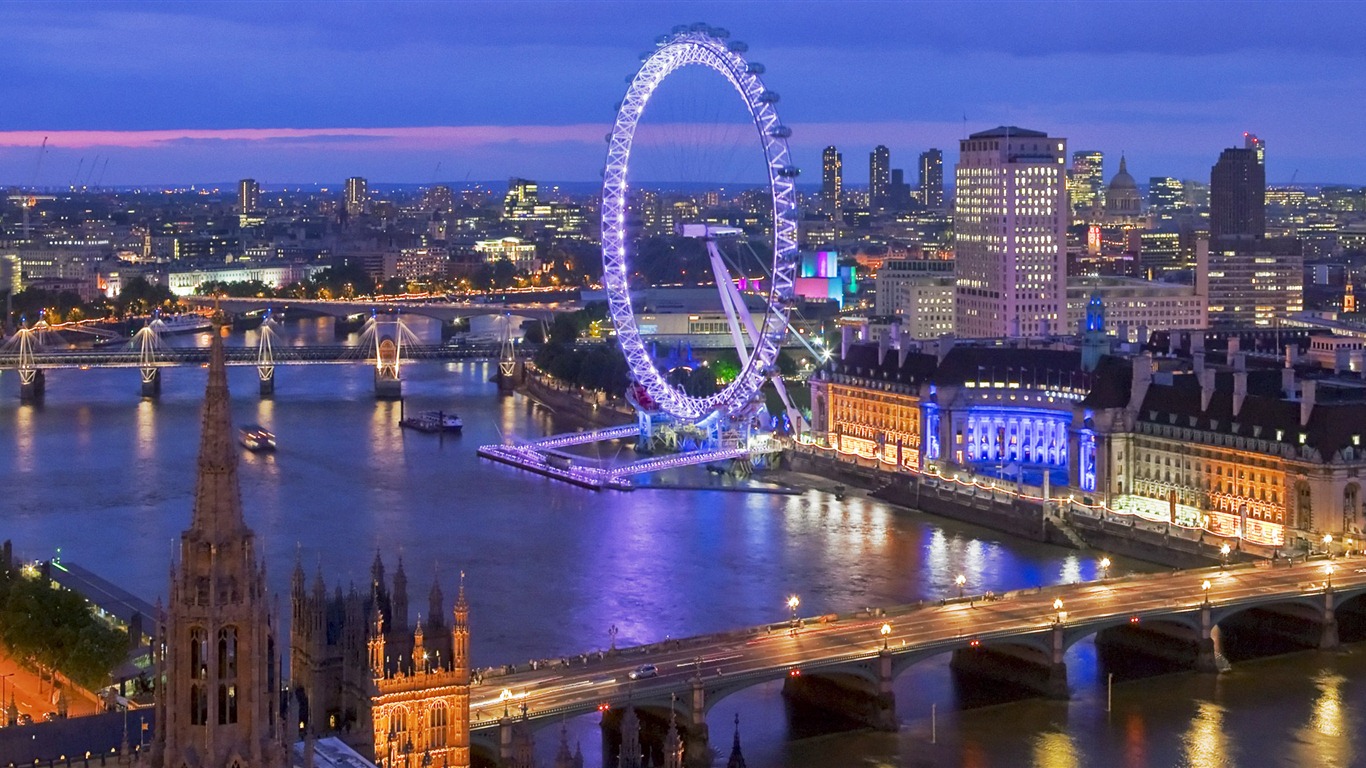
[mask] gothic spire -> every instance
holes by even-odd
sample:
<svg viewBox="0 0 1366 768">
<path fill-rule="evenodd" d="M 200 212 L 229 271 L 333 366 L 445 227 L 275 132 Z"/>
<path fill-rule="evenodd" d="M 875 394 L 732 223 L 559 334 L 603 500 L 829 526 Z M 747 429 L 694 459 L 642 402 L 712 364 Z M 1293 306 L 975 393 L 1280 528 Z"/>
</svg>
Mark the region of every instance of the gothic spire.
<svg viewBox="0 0 1366 768">
<path fill-rule="evenodd" d="M 191 529 L 212 541 L 241 536 L 245 531 L 237 472 L 237 453 L 232 436 L 231 412 L 222 339 L 216 326 L 211 338 L 206 394 L 202 412 L 202 427 Z"/>
<path fill-rule="evenodd" d="M 739 729 L 739 716 L 737 712 L 735 716 L 735 729 L 733 741 L 733 747 L 727 764 L 727 768 L 746 768 L 746 764 L 741 749 Z"/>
</svg>

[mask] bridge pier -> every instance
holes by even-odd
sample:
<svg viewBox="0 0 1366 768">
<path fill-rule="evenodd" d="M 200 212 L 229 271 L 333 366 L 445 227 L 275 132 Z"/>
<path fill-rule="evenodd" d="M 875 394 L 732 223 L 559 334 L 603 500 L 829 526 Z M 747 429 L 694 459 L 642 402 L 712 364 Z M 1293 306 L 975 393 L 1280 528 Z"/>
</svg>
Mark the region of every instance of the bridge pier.
<svg viewBox="0 0 1366 768">
<path fill-rule="evenodd" d="M 690 721 L 684 737 L 684 768 L 710 768 L 712 761 L 711 750 L 709 744 L 709 727 L 706 720 L 705 703 L 705 690 L 700 676 L 695 674 L 691 680 L 690 703 Z"/>
<path fill-rule="evenodd" d="M 992 682 L 1009 684 L 1049 699 L 1066 700 L 1070 697 L 1064 653 L 1063 625 L 1055 623 L 1050 638 L 1050 652 L 1044 653 L 1039 649 L 1018 645 L 981 646 L 957 649 L 953 653 L 950 667 L 956 675 Z"/>
<path fill-rule="evenodd" d="M 161 392 L 162 380 L 162 373 L 160 368 L 141 368 L 141 396 L 145 398 L 154 398 L 159 396 Z"/>
<path fill-rule="evenodd" d="M 380 371 L 376 371 L 374 379 L 374 388 L 376 398 L 382 400 L 398 400 L 402 398 L 402 380 L 396 376 L 391 377 L 383 375 Z"/>
<path fill-rule="evenodd" d="M 275 373 L 274 366 L 258 366 L 259 388 L 259 393 L 261 397 L 266 398 L 273 396 L 275 389 Z"/>
<path fill-rule="evenodd" d="M 40 369 L 20 369 L 20 402 L 37 402 L 43 399 L 45 392 L 45 372 Z"/>
<path fill-rule="evenodd" d="M 441 321 L 440 325 L 441 341 L 446 341 L 462 333 L 466 333 L 470 331 L 470 322 L 469 318 L 456 318 L 448 322 L 446 321 Z"/>
<path fill-rule="evenodd" d="M 851 723 L 884 731 L 896 731 L 898 727 L 895 711 L 895 698 L 892 689 L 892 655 L 884 649 L 872 663 L 877 679 L 876 683 L 855 675 L 790 674 L 784 680 L 783 693 L 790 707 L 812 709 L 833 714 Z"/>
</svg>

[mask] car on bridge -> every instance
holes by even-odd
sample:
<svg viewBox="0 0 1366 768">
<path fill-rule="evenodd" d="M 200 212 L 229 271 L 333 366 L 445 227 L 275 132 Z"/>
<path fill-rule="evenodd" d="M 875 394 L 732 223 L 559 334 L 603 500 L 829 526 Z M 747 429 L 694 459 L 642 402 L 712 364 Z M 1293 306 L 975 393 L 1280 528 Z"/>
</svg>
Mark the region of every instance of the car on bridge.
<svg viewBox="0 0 1366 768">
<path fill-rule="evenodd" d="M 649 664 L 644 664 L 629 672 L 629 679 L 636 680 L 655 677 L 659 675 L 657 665 Z"/>
</svg>

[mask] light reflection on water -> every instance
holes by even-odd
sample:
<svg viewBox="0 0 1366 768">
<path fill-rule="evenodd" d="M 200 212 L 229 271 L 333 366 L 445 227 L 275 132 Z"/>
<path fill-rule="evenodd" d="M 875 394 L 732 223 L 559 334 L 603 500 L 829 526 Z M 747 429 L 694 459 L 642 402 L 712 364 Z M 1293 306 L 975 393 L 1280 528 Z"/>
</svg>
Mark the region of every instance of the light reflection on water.
<svg viewBox="0 0 1366 768">
<path fill-rule="evenodd" d="M 476 664 L 486 665 L 607 647 L 615 623 L 620 643 L 643 642 L 782 619 L 787 594 L 801 594 L 803 613 L 815 614 L 956 595 L 955 575 L 964 574 L 967 592 L 1002 591 L 1095 577 L 1097 555 L 1011 541 L 987 531 L 900 511 L 853 493 L 842 500 L 814 490 L 791 496 L 650 490 L 624 494 L 583 491 L 476 459 L 474 446 L 557 429 L 554 415 L 518 397 L 499 397 L 487 361 L 411 364 L 404 368 L 407 409 L 457 408 L 467 424 L 464 436 L 442 439 L 398 429 L 399 404 L 374 401 L 371 368 L 362 365 L 280 366 L 275 399 L 260 401 L 254 367 L 234 367 L 229 374 L 238 421 L 269 425 L 281 441 L 278 453 L 243 457 L 243 502 L 267 558 L 272 588 L 284 596 L 298 543 L 309 572 L 320 561 L 332 581 L 365 585 L 375 548 L 385 549 L 391 575 L 401 549 L 413 589 L 409 603 L 421 606 L 435 569 L 450 595 L 459 570 L 469 573 Z M 1069 650 L 1070 703 L 1030 701 L 962 711 L 945 654 L 915 666 L 896 681 L 900 734 L 856 733 L 790 740 L 778 685 L 760 686 L 725 699 L 711 713 L 716 748 L 728 748 L 731 716 L 741 711 L 746 753 L 750 766 L 973 765 L 1261 765 L 1267 756 L 1283 765 L 1353 765 L 1366 695 L 1366 654 L 1318 655 L 1242 665 L 1220 679 L 1180 675 L 1115 685 L 1115 712 L 1105 716 L 1103 675 L 1090 642 Z M 151 600 L 164 593 L 170 544 L 188 522 L 204 369 L 167 369 L 159 401 L 140 400 L 136 370 L 49 371 L 47 403 L 40 407 L 18 405 L 16 377 L 0 377 L 0 471 L 8 497 L 0 512 L 0 530 L 27 556 L 46 556 L 55 549 Z M 281 343 L 334 343 L 329 321 L 288 322 Z M 599 742 L 595 717 L 569 722 L 592 762 Z M 929 744 L 931 706 L 937 707 L 938 744 Z M 544 764 L 554 755 L 548 730 L 539 744 Z M 414 328 L 432 340 L 436 326 L 412 318 Z M 1115 557 L 1115 576 L 1139 566 Z"/>
</svg>

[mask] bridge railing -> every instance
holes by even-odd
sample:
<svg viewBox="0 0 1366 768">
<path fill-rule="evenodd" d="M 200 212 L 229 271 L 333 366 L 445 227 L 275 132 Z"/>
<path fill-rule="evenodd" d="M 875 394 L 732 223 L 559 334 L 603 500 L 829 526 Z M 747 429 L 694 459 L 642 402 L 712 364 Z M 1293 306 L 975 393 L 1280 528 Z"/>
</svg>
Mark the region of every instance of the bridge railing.
<svg viewBox="0 0 1366 768">
<path fill-rule="evenodd" d="M 134 349 L 67 349 L 63 350 L 42 350 L 22 359 L 18 352 L 0 351 L 0 368 L 18 369 L 24 363 L 37 368 L 68 367 L 144 367 L 141 351 Z M 291 346 L 276 344 L 272 349 L 274 364 L 287 364 L 335 362 L 374 362 L 373 352 L 364 347 L 341 345 Z M 499 344 L 480 345 L 404 345 L 403 352 L 405 360 L 440 360 L 482 358 L 494 359 L 498 356 Z M 195 347 L 168 347 L 158 351 L 155 366 L 206 364 L 208 360 L 208 349 Z M 254 365 L 258 363 L 259 351 L 257 347 L 232 346 L 224 348 L 228 364 Z M 534 354 L 535 349 L 526 350 Z"/>
</svg>

